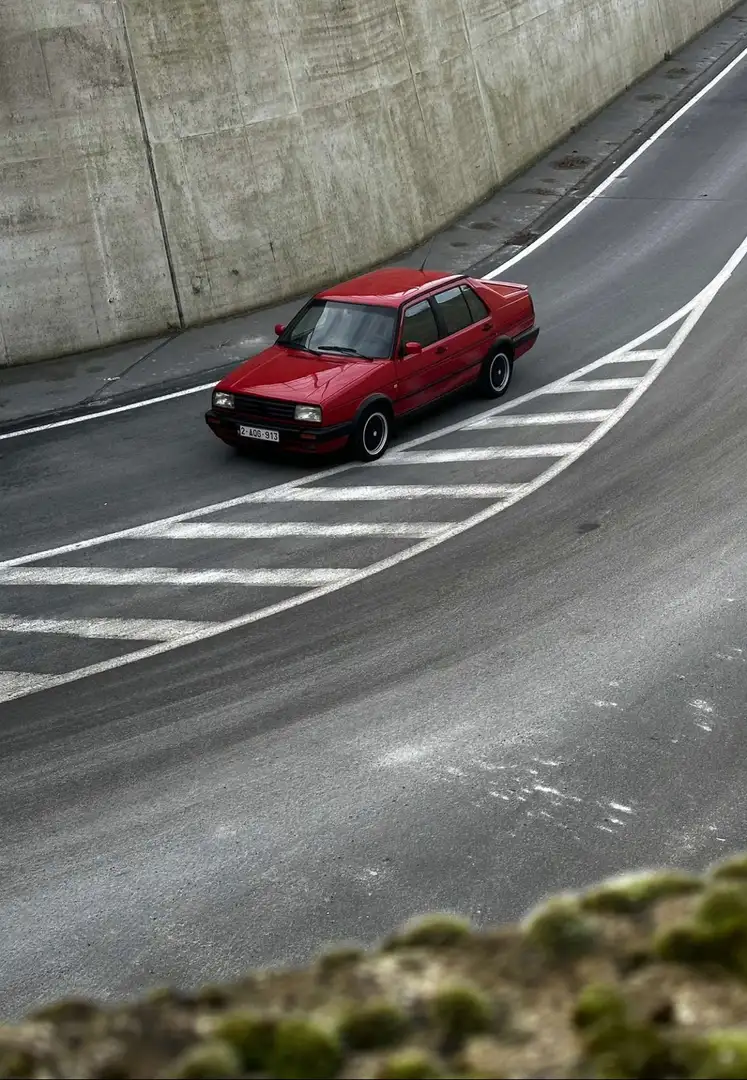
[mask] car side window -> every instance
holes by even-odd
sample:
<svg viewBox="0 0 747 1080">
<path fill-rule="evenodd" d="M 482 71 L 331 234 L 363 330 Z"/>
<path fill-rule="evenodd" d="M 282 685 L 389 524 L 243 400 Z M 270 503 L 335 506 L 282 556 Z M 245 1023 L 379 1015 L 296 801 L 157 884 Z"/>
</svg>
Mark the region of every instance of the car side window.
<svg viewBox="0 0 747 1080">
<path fill-rule="evenodd" d="M 470 311 L 473 321 L 478 322 L 488 317 L 490 313 L 488 307 L 477 293 L 470 286 L 462 285 L 460 287 Z"/>
<path fill-rule="evenodd" d="M 409 341 L 418 342 L 424 348 L 436 342 L 439 336 L 438 329 L 432 309 L 428 300 L 424 300 L 406 309 L 404 314 L 401 341 L 402 346 Z"/>
<path fill-rule="evenodd" d="M 436 294 L 434 298 L 445 326 L 447 336 L 454 334 L 473 324 L 474 320 L 461 289 L 457 286 Z"/>
</svg>

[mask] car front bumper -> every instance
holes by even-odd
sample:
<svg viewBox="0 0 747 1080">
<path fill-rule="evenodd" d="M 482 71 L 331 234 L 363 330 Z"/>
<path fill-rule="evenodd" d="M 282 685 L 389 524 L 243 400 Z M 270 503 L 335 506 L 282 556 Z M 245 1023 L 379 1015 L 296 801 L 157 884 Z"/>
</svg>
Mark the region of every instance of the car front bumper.
<svg viewBox="0 0 747 1080">
<path fill-rule="evenodd" d="M 347 423 L 324 427 L 307 427 L 280 422 L 252 421 L 235 417 L 229 411 L 212 408 L 206 412 L 205 419 L 208 426 L 217 437 L 232 446 L 245 447 L 262 447 L 276 450 L 309 453 L 330 453 L 341 447 L 347 442 L 352 430 L 352 423 Z M 277 432 L 279 436 L 278 441 L 269 441 L 244 437 L 238 432 L 241 426 L 254 427 Z"/>
</svg>

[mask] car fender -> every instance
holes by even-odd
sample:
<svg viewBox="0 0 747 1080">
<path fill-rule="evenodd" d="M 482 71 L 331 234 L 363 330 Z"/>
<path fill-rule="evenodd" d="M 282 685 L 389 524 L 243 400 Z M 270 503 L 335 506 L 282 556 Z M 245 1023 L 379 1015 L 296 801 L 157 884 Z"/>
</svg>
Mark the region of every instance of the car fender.
<svg viewBox="0 0 747 1080">
<path fill-rule="evenodd" d="M 385 404 L 393 421 L 394 417 L 394 408 L 392 400 L 385 394 L 379 391 L 370 394 L 359 404 L 352 421 L 352 426 L 355 427 L 364 411 L 373 404 Z"/>
<path fill-rule="evenodd" d="M 513 360 L 515 353 L 515 344 L 512 338 L 506 334 L 501 334 L 491 343 L 490 347 L 486 353 L 486 359 L 496 350 L 500 348 L 506 349 Z"/>
</svg>

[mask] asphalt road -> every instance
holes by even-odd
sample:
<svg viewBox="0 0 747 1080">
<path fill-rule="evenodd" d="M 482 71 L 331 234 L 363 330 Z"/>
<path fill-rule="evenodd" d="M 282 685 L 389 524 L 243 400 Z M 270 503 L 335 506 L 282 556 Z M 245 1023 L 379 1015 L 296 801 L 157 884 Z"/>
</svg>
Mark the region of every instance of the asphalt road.
<svg viewBox="0 0 747 1080">
<path fill-rule="evenodd" d="M 542 329 L 542 339 L 516 374 L 512 393 L 515 397 L 599 357 L 657 323 L 683 305 L 718 271 L 739 241 L 747 170 L 747 77 L 741 73 L 725 82 L 646 153 L 632 169 L 628 180 L 621 181 L 552 242 L 514 268 L 509 275 L 531 284 Z M 33 438 L 0 443 L 0 553 L 6 558 L 138 524 L 300 476 L 305 466 L 242 461 L 213 437 L 201 419 L 210 397 L 205 393 L 78 427 L 57 429 Z M 406 438 L 432 430 L 482 407 L 468 400 L 409 429 Z M 487 273 L 496 263 L 478 263 L 473 271 Z"/>
<path fill-rule="evenodd" d="M 616 428 L 566 472 L 498 517 L 408 562 L 297 610 L 129 667 L 2 705 L 3 740 L 0 1010 L 9 1016 L 59 992 L 119 993 L 157 982 L 189 983 L 234 975 L 251 963 L 301 960 L 326 939 L 373 938 L 416 911 L 453 906 L 483 922 L 515 917 L 550 889 L 583 884 L 611 871 L 665 861 L 699 865 L 743 844 L 747 657 L 744 525 L 747 400 L 745 270 L 742 266 L 664 373 Z M 742 65 L 631 168 L 627 178 L 515 271 L 533 286 L 544 331 L 541 344 L 517 373 L 516 396 L 621 346 L 687 302 L 712 279 L 747 232 L 747 65 Z M 195 430 L 200 404 L 189 399 L 14 443 L 3 449 L 1 558 L 80 539 L 106 529 L 124 528 L 301 475 L 297 466 L 247 465 Z M 424 422 L 410 436 L 453 422 L 478 408 L 467 400 Z M 19 598 L 0 585 L 0 611 Z"/>
</svg>

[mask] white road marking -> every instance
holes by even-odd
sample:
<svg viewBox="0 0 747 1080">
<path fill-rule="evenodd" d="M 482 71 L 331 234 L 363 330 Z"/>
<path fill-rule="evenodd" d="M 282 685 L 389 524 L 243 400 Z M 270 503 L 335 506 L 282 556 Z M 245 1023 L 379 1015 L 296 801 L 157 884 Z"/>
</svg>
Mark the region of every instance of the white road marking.
<svg viewBox="0 0 747 1080">
<path fill-rule="evenodd" d="M 57 677 L 24 672 L 8 671 L 0 670 L 0 702 L 27 695 L 44 689 L 48 686 L 57 684 Z"/>
<path fill-rule="evenodd" d="M 610 409 L 570 412 L 561 412 L 537 414 L 503 415 L 482 417 L 466 426 L 470 429 L 505 427 L 519 427 L 541 425 L 596 423 L 606 420 L 614 410 Z"/>
<path fill-rule="evenodd" d="M 625 176 L 632 165 L 637 161 L 687 114 L 707 96 L 747 58 L 747 48 L 745 48 L 703 88 L 679 110 L 656 130 L 651 137 L 621 163 L 614 170 L 588 197 L 583 200 L 554 226 L 512 258 L 496 269 L 485 275 L 485 280 L 493 280 L 501 276 L 509 269 L 545 245 L 569 225 L 590 206 L 605 194 L 612 185 Z"/>
<path fill-rule="evenodd" d="M 185 636 L 194 635 L 213 628 L 215 623 L 172 620 L 163 620 L 100 618 L 77 619 L 57 618 L 32 618 L 0 614 L 0 632 L 10 632 L 32 634 L 66 635 L 85 638 L 118 640 L 123 639 L 165 641 L 177 640 Z"/>
<path fill-rule="evenodd" d="M 450 526 L 451 522 L 418 522 L 370 523 L 360 522 L 337 524 L 296 521 L 269 523 L 175 523 L 142 527 L 139 535 L 150 538 L 175 539 L 229 539 L 236 540 L 273 539 L 285 537 L 330 538 L 360 538 L 379 537 L 420 539 L 434 536 Z"/>
<path fill-rule="evenodd" d="M 483 276 L 483 280 L 495 280 L 502 277 L 506 272 L 548 243 L 605 193 L 612 184 L 625 175 L 628 169 L 638 160 L 693 108 L 707 96 L 747 58 L 747 47 L 677 112 L 657 129 L 646 142 L 617 166 L 615 170 L 583 201 L 531 244 L 525 247 L 514 256 Z M 216 383 L 210 382 L 199 386 L 161 395 L 126 405 L 111 408 L 94 413 L 39 425 L 0 435 L 0 441 L 16 438 L 104 418 L 182 397 L 212 390 Z"/>
<path fill-rule="evenodd" d="M 697 699 L 689 702 L 691 707 L 701 712 L 708 714 L 713 713 L 714 710 L 712 705 L 706 701 L 701 699 Z"/>
<path fill-rule="evenodd" d="M 44 567 L 14 567 L 0 570 L 0 585 L 67 586 L 113 586 L 172 585 L 180 587 L 218 585 L 232 585 L 252 587 L 313 587 L 341 581 L 355 571 L 342 568 L 307 569 L 301 568 L 239 570 L 230 568 L 195 571 L 164 567 L 127 568 L 71 567 L 48 566 Z"/>
<path fill-rule="evenodd" d="M 298 488 L 342 474 L 360 466 L 354 462 L 323 469 L 270 489 L 263 489 L 152 522 L 142 526 L 135 526 L 0 562 L 0 567 L 25 564 L 103 545 L 116 540 L 137 537 L 143 534 L 143 530 L 158 526 L 187 521 L 259 502 L 285 502 L 285 494 L 294 492 Z M 693 310 L 702 294 L 632 342 L 556 381 L 550 387 L 565 384 L 568 379 L 579 378 L 613 362 L 615 358 L 658 336 L 666 330 L 680 322 Z M 503 403 L 481 414 L 479 419 L 486 421 L 547 394 L 548 386 L 542 386 Z M 463 429 L 473 423 L 473 419 L 458 422 L 406 442 L 399 447 L 400 451 L 412 449 Z M 616 410 L 611 410 L 607 418 L 616 415 Z"/>
<path fill-rule="evenodd" d="M 564 793 L 554 787 L 540 784 L 535 784 L 533 790 L 538 793 L 552 795 L 558 798 L 580 803 L 583 800 L 577 796 Z"/>
<path fill-rule="evenodd" d="M 566 381 L 560 385 L 548 388 L 547 393 L 599 392 L 609 390 L 634 389 L 641 381 L 641 376 L 628 378 L 593 380 L 582 380 Z"/>
<path fill-rule="evenodd" d="M 574 443 L 524 446 L 501 446 L 430 451 L 414 451 L 397 453 L 386 456 L 373 464 L 377 466 L 432 464 L 549 457 L 562 457 L 575 451 L 579 444 Z"/>
<path fill-rule="evenodd" d="M 617 356 L 611 363 L 625 363 L 632 362 L 641 363 L 653 361 L 659 359 L 665 350 L 661 349 L 655 350 L 628 351 L 624 356 Z"/>
<path fill-rule="evenodd" d="M 665 327 L 683 321 L 666 350 L 611 414 L 580 444 L 575 452 L 557 460 L 533 480 L 516 488 L 510 497 L 499 499 L 469 517 L 455 522 L 435 536 L 427 538 L 396 554 L 350 572 L 337 570 L 343 577 L 216 625 L 211 629 L 175 642 L 158 643 L 112 659 L 54 676 L 43 676 L 43 682 L 30 683 L 19 675 L 6 679 L 1 699 L 7 701 L 44 688 L 63 685 L 165 653 L 176 648 L 235 630 L 288 611 L 395 567 L 436 547 L 489 520 L 542 487 L 567 469 L 622 420 L 678 353 L 717 296 L 747 256 L 746 238 L 713 281 L 684 309 L 626 346 L 559 381 L 565 383 L 610 362 L 610 356 L 618 356 L 659 335 Z M 190 520 L 228 506 L 268 500 L 268 492 L 264 491 L 167 519 L 160 523 Z M 360 466 L 345 465 L 276 488 L 271 501 L 279 501 L 278 492 L 290 493 L 291 502 L 306 483 Z M 7 572 L 29 572 L 22 564 L 37 561 L 50 555 L 38 552 L 0 564 L 0 582 Z M 409 442 L 408 448 L 425 443 L 466 425 L 462 423 Z M 121 533 L 80 542 L 67 548 L 92 547 L 117 537 Z M 494 414 L 517 408 L 520 398 L 493 409 Z M 547 392 L 546 386 L 523 397 L 527 401 Z M 69 568 L 36 567 L 43 575 Z M 613 809 L 631 813 L 629 808 L 613 805 Z M 136 528 L 124 532 L 128 535 L 138 535 Z M 254 571 L 261 574 L 269 574 L 273 571 Z M 341 489 L 349 496 L 351 489 Z M 313 571 L 299 571 L 305 575 Z"/>
<path fill-rule="evenodd" d="M 314 502 L 332 502 L 398 500 L 406 501 L 423 498 L 466 499 L 486 499 L 490 500 L 510 497 L 516 494 L 522 485 L 511 484 L 433 485 L 412 484 L 408 485 L 376 485 L 341 487 L 299 487 L 282 493 L 272 489 L 256 493 L 256 502 L 284 502 L 291 501 Z"/>
<path fill-rule="evenodd" d="M 0 441 L 22 437 L 60 428 L 67 427 L 132 411 L 152 405 L 203 392 L 211 391 L 216 384 L 216 381 L 183 390 L 168 393 L 136 402 L 66 419 L 37 425 L 20 430 L 0 434 Z"/>
</svg>

